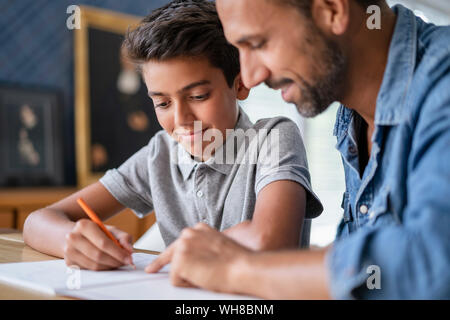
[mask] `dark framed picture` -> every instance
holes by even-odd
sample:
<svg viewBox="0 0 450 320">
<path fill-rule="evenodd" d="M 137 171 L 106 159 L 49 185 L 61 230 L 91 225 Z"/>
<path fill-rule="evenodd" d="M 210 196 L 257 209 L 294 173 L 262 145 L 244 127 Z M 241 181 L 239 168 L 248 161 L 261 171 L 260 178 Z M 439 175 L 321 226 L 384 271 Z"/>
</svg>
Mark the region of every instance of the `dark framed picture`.
<svg viewBox="0 0 450 320">
<path fill-rule="evenodd" d="M 81 28 L 75 31 L 75 101 L 77 160 L 77 178 L 79 187 L 83 187 L 96 181 L 109 169 L 118 167 L 142 147 L 146 145 L 155 133 L 161 129 L 156 117 L 151 99 L 147 96 L 147 88 L 135 66 L 126 59 L 121 49 L 125 34 L 128 28 L 138 24 L 142 18 L 96 8 L 81 6 Z"/>
<path fill-rule="evenodd" d="M 58 91 L 46 89 L 27 88 L 9 85 L 0 84 L 0 187 L 61 186 L 64 182 L 63 159 L 62 114 L 61 97 Z"/>
</svg>

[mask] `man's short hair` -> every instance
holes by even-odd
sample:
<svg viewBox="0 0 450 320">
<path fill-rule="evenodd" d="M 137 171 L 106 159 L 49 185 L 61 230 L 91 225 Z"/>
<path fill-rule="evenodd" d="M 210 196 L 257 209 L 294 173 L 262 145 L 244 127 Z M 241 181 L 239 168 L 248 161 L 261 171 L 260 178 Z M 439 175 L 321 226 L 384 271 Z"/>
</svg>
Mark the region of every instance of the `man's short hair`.
<svg viewBox="0 0 450 320">
<path fill-rule="evenodd" d="M 269 1 L 274 1 L 280 3 L 284 3 L 291 6 L 295 7 L 300 10 L 301 13 L 305 14 L 305 16 L 310 16 L 311 6 L 311 2 L 314 0 L 271 0 Z M 360 5 L 364 8 L 366 8 L 371 5 L 375 5 L 379 4 L 383 1 L 386 1 L 384 0 L 351 0 L 354 1 Z"/>
<path fill-rule="evenodd" d="M 205 57 L 212 66 L 222 70 L 229 87 L 233 85 L 234 80 L 240 71 L 238 50 L 226 41 L 222 25 L 219 19 L 214 2 L 203 0 L 174 0 L 164 6 L 153 11 L 141 21 L 137 27 L 127 32 L 123 45 L 127 57 L 139 65 L 153 59 L 159 61 L 182 57 Z"/>
</svg>

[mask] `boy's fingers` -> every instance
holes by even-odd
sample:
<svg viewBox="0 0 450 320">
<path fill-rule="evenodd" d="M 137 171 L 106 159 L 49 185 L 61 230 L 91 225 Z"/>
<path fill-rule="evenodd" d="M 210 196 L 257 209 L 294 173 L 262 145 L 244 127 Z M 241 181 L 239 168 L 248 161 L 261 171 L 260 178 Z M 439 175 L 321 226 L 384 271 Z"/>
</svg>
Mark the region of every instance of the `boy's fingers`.
<svg viewBox="0 0 450 320">
<path fill-rule="evenodd" d="M 111 226 L 107 226 L 107 227 L 111 232 L 118 240 L 119 242 L 125 249 L 131 253 L 133 253 L 133 244 L 132 246 L 133 241 L 133 237 L 129 234 L 123 231 Z"/>
<path fill-rule="evenodd" d="M 175 247 L 175 243 L 173 243 L 151 263 L 144 270 L 148 273 L 153 273 L 157 272 L 166 265 L 170 263 L 172 259 L 173 254 Z"/>
<path fill-rule="evenodd" d="M 120 235 L 119 240 L 120 244 L 128 251 L 131 253 L 133 253 L 132 236 L 128 234 L 125 234 L 121 236 Z"/>
<path fill-rule="evenodd" d="M 72 246 L 77 250 L 82 253 L 91 260 L 97 263 L 107 266 L 111 268 L 117 268 L 123 265 L 122 262 L 112 257 L 106 253 L 100 250 L 81 234 L 71 234 L 70 237 Z"/>
<path fill-rule="evenodd" d="M 93 222 L 91 222 L 83 228 L 83 235 L 90 241 L 99 249 L 103 251 L 111 256 L 117 260 L 122 262 L 125 264 L 129 264 L 130 254 L 125 250 L 120 248 Z"/>
<path fill-rule="evenodd" d="M 69 257 L 71 258 L 66 258 L 66 263 L 69 267 L 75 265 L 83 269 L 94 270 L 96 271 L 105 270 L 111 269 L 111 267 L 94 261 L 89 258 L 75 248 L 71 248 L 69 253 L 67 254 L 71 256 Z"/>
</svg>

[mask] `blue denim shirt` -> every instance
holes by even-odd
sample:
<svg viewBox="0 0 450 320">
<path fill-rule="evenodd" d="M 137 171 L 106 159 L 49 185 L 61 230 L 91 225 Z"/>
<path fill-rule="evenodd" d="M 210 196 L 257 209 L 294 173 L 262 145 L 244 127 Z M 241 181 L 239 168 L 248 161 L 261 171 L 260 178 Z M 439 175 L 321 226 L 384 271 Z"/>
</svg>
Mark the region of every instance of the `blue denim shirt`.
<svg viewBox="0 0 450 320">
<path fill-rule="evenodd" d="M 439 27 L 424 22 L 405 7 L 398 5 L 393 8 L 397 16 L 395 28 L 389 51 L 388 60 L 380 90 L 376 101 L 375 124 L 370 158 L 361 178 L 359 172 L 358 150 L 355 126 L 356 112 L 343 106 L 338 109 L 334 133 L 337 138 L 337 148 L 342 156 L 345 172 L 346 188 L 342 203 L 344 214 L 338 229 L 336 241 L 327 256 L 331 293 L 334 298 L 341 299 L 357 298 L 370 299 L 450 299 L 450 56 L 450 27 Z"/>
</svg>

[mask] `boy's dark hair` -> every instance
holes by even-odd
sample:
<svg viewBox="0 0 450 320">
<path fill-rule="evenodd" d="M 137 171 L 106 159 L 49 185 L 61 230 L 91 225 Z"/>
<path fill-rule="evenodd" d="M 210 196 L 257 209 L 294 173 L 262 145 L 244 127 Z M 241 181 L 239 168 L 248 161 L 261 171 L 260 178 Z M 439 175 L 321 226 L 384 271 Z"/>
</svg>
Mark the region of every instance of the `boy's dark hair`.
<svg viewBox="0 0 450 320">
<path fill-rule="evenodd" d="M 240 71 L 238 49 L 228 43 L 224 35 L 223 29 L 216 10 L 214 2 L 205 0 L 175 0 L 162 7 L 153 11 L 141 21 L 137 27 L 127 32 L 123 46 L 128 58 L 137 64 L 141 64 L 153 59 L 161 61 L 179 57 L 204 57 L 208 59 L 211 65 L 222 70 L 229 87 L 232 87 L 235 78 Z"/>
</svg>

